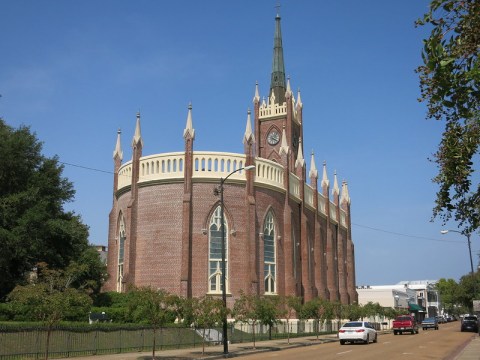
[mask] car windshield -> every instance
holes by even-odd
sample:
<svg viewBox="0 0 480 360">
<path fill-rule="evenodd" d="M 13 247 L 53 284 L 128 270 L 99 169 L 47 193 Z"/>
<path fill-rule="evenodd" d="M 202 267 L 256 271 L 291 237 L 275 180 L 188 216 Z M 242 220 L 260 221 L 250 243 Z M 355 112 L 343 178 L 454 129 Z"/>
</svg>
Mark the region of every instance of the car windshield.
<svg viewBox="0 0 480 360">
<path fill-rule="evenodd" d="M 345 327 L 360 327 L 362 326 L 362 322 L 348 322 L 350 323 L 346 323 L 342 326 Z"/>
<path fill-rule="evenodd" d="M 466 316 L 468 317 L 464 317 L 464 321 L 477 321 L 477 318 L 473 316 Z"/>
<path fill-rule="evenodd" d="M 402 321 L 410 321 L 411 319 L 412 318 L 408 317 L 404 316 L 406 317 L 398 317 L 397 320 Z"/>
<path fill-rule="evenodd" d="M 436 319 L 434 318 L 426 318 L 422 321 L 433 321 Z"/>
</svg>

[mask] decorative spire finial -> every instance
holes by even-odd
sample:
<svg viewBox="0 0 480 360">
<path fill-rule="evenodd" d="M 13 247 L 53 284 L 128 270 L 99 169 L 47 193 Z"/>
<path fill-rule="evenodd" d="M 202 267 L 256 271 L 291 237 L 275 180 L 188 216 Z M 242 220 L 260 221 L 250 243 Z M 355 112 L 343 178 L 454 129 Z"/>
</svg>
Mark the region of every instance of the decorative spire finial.
<svg viewBox="0 0 480 360">
<path fill-rule="evenodd" d="M 337 173 L 335 169 L 334 174 L 334 184 L 332 192 L 333 195 L 339 195 L 339 189 L 337 177 Z"/>
<path fill-rule="evenodd" d="M 113 154 L 113 155 L 114 160 L 117 156 L 122 162 L 123 158 L 123 152 L 121 148 L 121 140 L 120 142 L 121 134 L 121 129 L 118 129 L 117 134 L 116 146 L 114 151 Z"/>
<path fill-rule="evenodd" d="M 287 141 L 286 133 L 285 128 L 285 124 L 284 122 L 282 132 L 282 136 L 281 145 L 279 151 L 280 155 L 282 155 L 282 153 L 288 154 L 289 148 Z"/>
<path fill-rule="evenodd" d="M 326 165 L 326 161 L 324 161 L 323 164 L 323 171 L 322 182 L 322 186 L 328 187 L 329 185 L 329 180 L 327 174 Z"/>
<path fill-rule="evenodd" d="M 140 112 L 138 111 L 136 115 L 136 124 L 134 137 L 132 141 L 132 146 L 133 146 L 140 144 L 143 148 L 143 140 L 141 135 L 140 116 Z"/>
<path fill-rule="evenodd" d="M 311 157 L 311 162 L 310 166 L 309 177 L 313 177 L 316 178 L 318 177 L 318 173 L 315 162 L 314 153 L 313 149 L 312 148 Z"/>
<path fill-rule="evenodd" d="M 246 128 L 243 141 L 244 144 L 251 142 L 253 142 L 255 139 L 254 135 L 252 131 L 251 122 L 251 116 L 250 118 L 251 113 L 250 109 L 248 109 L 247 114 L 247 119 Z"/>
<path fill-rule="evenodd" d="M 192 105 L 190 101 L 188 108 L 188 112 L 187 117 L 186 126 L 183 133 L 184 140 L 188 135 L 193 140 L 195 137 L 195 130 L 193 129 L 192 112 Z"/>
<path fill-rule="evenodd" d="M 302 143 L 302 139 L 300 136 L 299 141 L 297 158 L 295 164 L 296 168 L 299 165 L 303 167 L 305 163 L 304 156 L 303 158 Z"/>
</svg>

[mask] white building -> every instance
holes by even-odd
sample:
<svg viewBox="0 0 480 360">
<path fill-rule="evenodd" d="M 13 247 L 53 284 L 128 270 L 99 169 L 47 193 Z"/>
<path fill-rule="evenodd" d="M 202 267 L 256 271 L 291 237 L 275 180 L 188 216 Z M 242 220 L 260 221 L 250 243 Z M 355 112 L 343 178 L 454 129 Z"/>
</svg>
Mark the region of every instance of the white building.
<svg viewBox="0 0 480 360">
<path fill-rule="evenodd" d="M 435 288 L 437 280 L 420 280 L 418 281 L 402 281 L 394 285 L 375 285 L 357 286 L 358 299 L 359 305 L 364 305 L 369 302 L 378 303 L 383 307 L 391 307 L 397 309 L 403 309 L 409 313 L 415 314 L 419 321 L 426 317 L 435 316 L 440 314 L 440 302 L 438 292 Z"/>
</svg>

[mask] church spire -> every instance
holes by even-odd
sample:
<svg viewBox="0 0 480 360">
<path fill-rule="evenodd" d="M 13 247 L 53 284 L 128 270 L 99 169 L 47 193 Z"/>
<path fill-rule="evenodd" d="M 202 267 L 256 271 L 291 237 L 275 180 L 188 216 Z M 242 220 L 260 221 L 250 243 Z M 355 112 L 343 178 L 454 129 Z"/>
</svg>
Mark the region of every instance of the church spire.
<svg viewBox="0 0 480 360">
<path fill-rule="evenodd" d="M 136 124 L 134 137 L 132 141 L 132 146 L 137 146 L 139 143 L 143 148 L 143 140 L 141 135 L 140 118 L 140 112 L 137 112 L 136 119 Z"/>
<path fill-rule="evenodd" d="M 251 120 L 250 116 L 251 114 L 250 109 L 248 109 L 247 114 L 247 119 L 246 128 L 244 136 L 243 143 L 245 144 L 251 141 L 255 141 L 255 137 L 252 131 Z"/>
<path fill-rule="evenodd" d="M 117 134 L 117 138 L 116 145 L 115 149 L 113 153 L 113 157 L 114 159 L 117 158 L 121 161 L 123 160 L 123 152 L 121 148 L 121 131 L 122 130 L 118 129 Z"/>
<path fill-rule="evenodd" d="M 318 176 L 318 172 L 316 167 L 314 155 L 314 151 L 312 149 L 311 155 L 311 159 L 309 175 L 310 177 L 317 178 Z"/>
<path fill-rule="evenodd" d="M 286 89 L 285 82 L 285 69 L 283 55 L 283 51 L 281 29 L 280 21 L 281 19 L 277 7 L 277 14 L 275 20 L 274 48 L 273 53 L 273 60 L 272 69 L 270 91 L 270 95 L 273 91 L 275 98 L 275 102 L 282 105 L 285 101 L 285 95 Z"/>
<path fill-rule="evenodd" d="M 183 135 L 186 140 L 187 135 L 188 136 L 193 139 L 195 138 L 195 131 L 193 127 L 192 114 L 192 105 L 193 104 L 189 103 L 188 110 L 188 112 L 186 124 Z"/>
</svg>

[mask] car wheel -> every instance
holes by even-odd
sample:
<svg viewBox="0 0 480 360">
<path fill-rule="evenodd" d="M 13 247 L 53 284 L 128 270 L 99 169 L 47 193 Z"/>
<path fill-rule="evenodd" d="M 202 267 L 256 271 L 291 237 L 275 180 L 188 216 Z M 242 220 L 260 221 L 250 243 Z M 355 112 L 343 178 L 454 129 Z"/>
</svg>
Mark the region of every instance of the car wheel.
<svg viewBox="0 0 480 360">
<path fill-rule="evenodd" d="M 340 345 L 344 345 L 345 344 L 345 340 L 340 340 Z"/>
<path fill-rule="evenodd" d="M 394 331 L 394 335 L 397 335 L 397 331 Z"/>
<path fill-rule="evenodd" d="M 367 337 L 364 343 L 367 345 L 369 344 L 369 336 L 367 333 Z"/>
<path fill-rule="evenodd" d="M 426 328 L 425 327 L 422 328 L 425 332 Z"/>
</svg>

